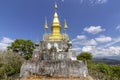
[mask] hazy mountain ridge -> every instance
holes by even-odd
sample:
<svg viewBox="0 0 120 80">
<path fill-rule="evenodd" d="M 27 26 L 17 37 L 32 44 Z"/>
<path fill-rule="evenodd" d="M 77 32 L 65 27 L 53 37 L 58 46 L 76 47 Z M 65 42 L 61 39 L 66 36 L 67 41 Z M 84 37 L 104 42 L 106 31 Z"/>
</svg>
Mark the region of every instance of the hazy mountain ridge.
<svg viewBox="0 0 120 80">
<path fill-rule="evenodd" d="M 116 65 L 120 64 L 120 58 L 118 59 L 117 57 L 116 59 L 114 55 L 114 57 L 110 56 L 112 57 L 101 57 L 97 58 L 97 57 L 92 59 L 92 62 L 97 63 L 105 63 L 111 65 Z"/>
</svg>

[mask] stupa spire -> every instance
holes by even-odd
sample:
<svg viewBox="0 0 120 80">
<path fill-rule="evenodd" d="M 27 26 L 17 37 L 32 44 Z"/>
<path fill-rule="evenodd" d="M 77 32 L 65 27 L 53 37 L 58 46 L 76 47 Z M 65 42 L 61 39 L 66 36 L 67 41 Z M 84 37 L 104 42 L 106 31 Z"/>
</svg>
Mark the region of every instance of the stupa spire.
<svg viewBox="0 0 120 80">
<path fill-rule="evenodd" d="M 64 23 L 64 28 L 65 30 L 68 29 L 68 26 L 65 18 Z"/>
<path fill-rule="evenodd" d="M 58 7 L 56 1 L 54 7 L 55 11 L 54 16 L 52 24 L 52 26 L 59 26 L 60 28 L 60 20 L 59 22 L 57 11 Z"/>
<path fill-rule="evenodd" d="M 62 40 L 62 36 L 60 32 L 61 31 L 61 27 L 60 23 L 57 12 L 58 7 L 56 2 L 54 6 L 55 11 L 52 23 L 51 29 L 52 33 L 50 37 L 49 36 L 49 40 L 54 41 L 58 41 Z"/>
<path fill-rule="evenodd" d="M 48 29 L 47 18 L 45 16 L 45 22 L 44 29 L 48 30 L 46 29 Z"/>
</svg>

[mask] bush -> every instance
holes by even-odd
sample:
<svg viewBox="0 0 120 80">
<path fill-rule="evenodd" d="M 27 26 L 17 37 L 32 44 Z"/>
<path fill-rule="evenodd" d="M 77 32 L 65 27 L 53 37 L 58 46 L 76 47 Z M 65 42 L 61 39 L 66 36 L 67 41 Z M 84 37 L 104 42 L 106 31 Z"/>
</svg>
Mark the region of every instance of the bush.
<svg viewBox="0 0 120 80">
<path fill-rule="evenodd" d="M 15 74 L 20 72 L 20 68 L 24 60 L 22 57 L 15 53 L 8 51 L 0 51 L 0 78 L 7 78 L 7 77 Z"/>
<path fill-rule="evenodd" d="M 88 67 L 89 73 L 93 78 L 101 80 L 120 80 L 120 66 L 112 66 L 102 63 L 97 63 L 99 64 L 94 63 L 90 62 L 92 63 L 88 63 Z"/>
<path fill-rule="evenodd" d="M 109 65 L 103 63 L 99 63 L 98 65 L 97 63 L 98 70 L 102 73 L 106 74 L 110 74 L 110 69 Z"/>
<path fill-rule="evenodd" d="M 111 67 L 112 71 L 112 76 L 119 77 L 120 80 L 120 66 L 113 66 Z"/>
</svg>

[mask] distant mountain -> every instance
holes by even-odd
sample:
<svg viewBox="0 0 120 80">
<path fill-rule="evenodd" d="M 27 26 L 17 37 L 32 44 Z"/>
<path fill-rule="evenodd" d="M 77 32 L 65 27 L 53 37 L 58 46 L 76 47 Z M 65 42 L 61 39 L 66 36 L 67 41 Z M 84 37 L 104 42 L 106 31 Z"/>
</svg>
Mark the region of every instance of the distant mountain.
<svg viewBox="0 0 120 80">
<path fill-rule="evenodd" d="M 119 55 L 117 56 L 96 56 L 93 58 L 97 58 L 102 59 L 103 58 L 116 60 L 120 60 L 120 56 Z"/>
<path fill-rule="evenodd" d="M 105 63 L 111 65 L 116 65 L 120 64 L 120 60 L 113 59 L 107 58 L 93 58 L 92 62 L 97 63 Z"/>
<path fill-rule="evenodd" d="M 109 57 L 105 57 L 108 59 L 120 60 L 120 56 L 107 56 Z"/>
</svg>

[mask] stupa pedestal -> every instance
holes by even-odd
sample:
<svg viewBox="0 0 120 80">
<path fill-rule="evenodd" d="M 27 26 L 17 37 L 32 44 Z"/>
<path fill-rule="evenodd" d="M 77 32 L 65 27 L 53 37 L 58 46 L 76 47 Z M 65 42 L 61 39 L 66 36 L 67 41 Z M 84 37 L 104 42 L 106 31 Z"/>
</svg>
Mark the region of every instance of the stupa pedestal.
<svg viewBox="0 0 120 80">
<path fill-rule="evenodd" d="M 28 72 L 32 75 L 37 75 L 49 77 L 56 77 L 69 78 L 71 77 L 76 78 L 87 77 L 89 76 L 87 66 L 88 65 L 84 62 L 76 59 L 76 53 L 72 48 L 72 44 L 69 38 L 68 34 L 64 33 L 61 34 L 61 26 L 58 17 L 57 10 L 57 6 L 55 3 L 55 12 L 51 28 L 51 34 L 45 33 L 43 36 L 43 40 L 39 43 L 38 41 L 35 45 L 36 48 L 33 53 L 32 59 L 25 62 L 23 64 L 21 68 L 20 75 L 20 77 L 24 77 L 26 72 Z M 64 29 L 65 31 L 68 27 L 67 26 L 66 19 L 64 25 Z M 45 30 L 49 29 L 48 28 L 47 21 L 45 21 Z"/>
</svg>

